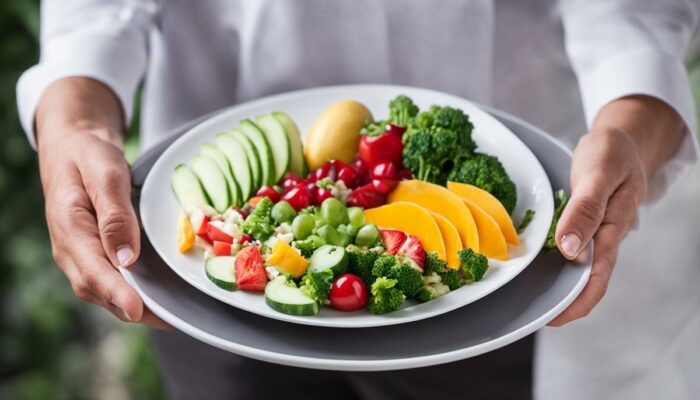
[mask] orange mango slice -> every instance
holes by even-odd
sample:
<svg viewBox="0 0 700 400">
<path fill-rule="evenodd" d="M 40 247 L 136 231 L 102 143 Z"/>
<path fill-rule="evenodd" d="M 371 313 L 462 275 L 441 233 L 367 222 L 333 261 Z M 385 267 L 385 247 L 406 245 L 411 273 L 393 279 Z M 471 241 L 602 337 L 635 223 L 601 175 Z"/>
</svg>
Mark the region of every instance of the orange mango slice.
<svg viewBox="0 0 700 400">
<path fill-rule="evenodd" d="M 474 252 L 479 252 L 480 248 L 480 239 L 476 224 L 470 210 L 458 196 L 441 186 L 418 180 L 405 180 L 400 182 L 394 190 L 388 195 L 388 203 L 401 202 L 412 202 L 441 215 L 453 223 L 459 233 L 463 247 L 471 248 Z"/>
<path fill-rule="evenodd" d="M 446 254 L 445 245 L 438 224 L 428 210 L 416 204 L 407 202 L 397 202 L 370 209 L 364 211 L 366 222 L 374 224 L 379 228 L 383 228 L 400 230 L 419 239 L 423 247 L 426 252 L 435 252 L 440 259 L 446 260 Z"/>
<path fill-rule="evenodd" d="M 487 257 L 502 260 L 508 260 L 508 250 L 505 238 L 497 222 L 487 213 L 474 202 L 464 198 L 464 203 L 468 206 L 473 215 L 478 229 L 480 241 L 480 252 Z"/>
<path fill-rule="evenodd" d="M 462 198 L 467 199 L 475 203 L 495 220 L 498 224 L 508 244 L 519 245 L 519 240 L 517 232 L 511 219 L 507 211 L 497 198 L 488 192 L 478 187 L 469 184 L 453 182 L 448 182 L 447 187 L 450 191 Z"/>
<path fill-rule="evenodd" d="M 437 213 L 431 212 L 432 217 L 434 218 L 438 225 L 445 245 L 447 267 L 454 269 L 459 269 L 461 265 L 458 253 L 462 249 L 462 245 L 459 233 L 454 225 L 448 219 Z"/>
</svg>

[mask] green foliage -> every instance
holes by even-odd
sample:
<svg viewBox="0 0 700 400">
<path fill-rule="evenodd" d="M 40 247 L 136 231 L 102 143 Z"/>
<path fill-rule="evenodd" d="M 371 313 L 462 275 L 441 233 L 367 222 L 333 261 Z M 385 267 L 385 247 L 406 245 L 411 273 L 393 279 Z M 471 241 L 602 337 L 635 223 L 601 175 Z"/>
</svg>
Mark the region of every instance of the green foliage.
<svg viewBox="0 0 700 400">
<path fill-rule="evenodd" d="M 475 282 L 481 280 L 488 268 L 488 259 L 484 256 L 475 252 L 469 248 L 465 248 L 459 252 L 459 256 L 461 263 L 461 269 L 467 282 Z"/>
<path fill-rule="evenodd" d="M 423 284 L 420 271 L 413 267 L 408 263 L 403 263 L 395 256 L 388 254 L 383 254 L 375 260 L 372 270 L 373 279 L 384 277 L 392 279 L 397 281 L 396 288 L 400 290 L 406 297 L 413 297 L 422 288 Z"/>
<path fill-rule="evenodd" d="M 531 222 L 536 212 L 534 210 L 528 209 L 525 214 L 523 218 L 516 228 L 517 233 L 519 234 L 523 232 Z"/>
<path fill-rule="evenodd" d="M 159 374 L 154 362 L 147 329 L 135 324 L 123 324 L 98 307 L 81 303 L 75 296 L 65 276 L 52 259 L 36 156 L 20 126 L 16 108 L 15 87 L 20 74 L 38 60 L 39 0 L 5 0 L 0 3 L 0 128 L 4 141 L 0 149 L 0 271 L 0 399 L 90 399 L 104 396 L 102 382 L 109 380 L 111 388 L 125 398 L 163 399 Z M 134 126 L 127 137 L 127 148 L 133 161 L 138 141 L 138 131 Z M 116 347 L 123 350 L 117 353 L 108 350 Z"/>
<path fill-rule="evenodd" d="M 455 290 L 463 285 L 464 281 L 458 270 L 447 268 L 446 262 L 438 258 L 437 253 L 431 252 L 426 254 L 426 259 L 424 263 L 424 270 L 423 275 L 428 276 L 435 274 L 441 278 L 441 282 L 448 286 L 450 290 Z M 427 294 L 423 293 L 423 297 Z"/>
<path fill-rule="evenodd" d="M 369 299 L 368 306 L 369 312 L 376 315 L 385 314 L 394 311 L 400 308 L 405 298 L 403 293 L 394 286 L 398 285 L 396 280 L 383 277 L 379 277 L 371 286 L 371 298 Z"/>
<path fill-rule="evenodd" d="M 497 157 L 485 154 L 478 153 L 471 158 L 459 164 L 449 175 L 447 179 L 451 181 L 472 184 L 490 193 L 498 199 L 503 205 L 510 215 L 515 208 L 517 199 L 517 194 L 515 185 L 510 178 L 501 163 Z"/>
<path fill-rule="evenodd" d="M 274 204 L 268 197 L 263 197 L 258 203 L 253 211 L 247 217 L 242 226 L 242 231 L 247 234 L 252 236 L 255 240 L 263 241 L 267 240 L 273 233 L 275 228 L 271 210 L 272 211 Z"/>
<path fill-rule="evenodd" d="M 300 289 L 309 297 L 317 301 L 326 302 L 328 298 L 334 277 L 332 269 L 327 269 L 320 272 L 313 273 L 308 271 L 302 278 L 300 282 Z"/>
<path fill-rule="evenodd" d="M 454 166 L 471 157 L 474 153 L 476 145 L 471 136 L 473 126 L 466 115 L 461 110 L 446 106 L 432 106 L 429 111 L 420 112 L 413 120 L 403 138 L 403 163 L 411 172 L 418 179 L 444 185 L 450 172 Z"/>
<path fill-rule="evenodd" d="M 379 254 L 375 251 L 369 250 L 364 251 L 358 247 L 353 245 L 354 246 L 348 246 L 347 252 L 349 257 L 348 268 L 348 272 L 358 276 L 364 283 L 368 291 L 375 279 L 372 273 L 374 262 L 379 258 Z"/>
<path fill-rule="evenodd" d="M 418 113 L 419 109 L 410 98 L 404 95 L 399 95 L 389 103 L 389 107 L 390 113 L 389 122 L 397 126 L 403 127 L 407 127 Z"/>
</svg>

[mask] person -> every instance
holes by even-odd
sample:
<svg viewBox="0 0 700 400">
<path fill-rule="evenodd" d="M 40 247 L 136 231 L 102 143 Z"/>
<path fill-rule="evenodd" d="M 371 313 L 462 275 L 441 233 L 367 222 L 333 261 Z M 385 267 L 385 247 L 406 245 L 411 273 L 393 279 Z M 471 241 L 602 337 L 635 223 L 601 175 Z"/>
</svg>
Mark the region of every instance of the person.
<svg viewBox="0 0 700 400">
<path fill-rule="evenodd" d="M 566 257 L 574 260 L 591 240 L 595 240 L 592 275 L 580 296 L 550 324 L 558 327 L 587 316 L 606 293 L 623 238 L 635 224 L 641 203 L 659 201 L 671 183 L 697 159 L 696 120 L 684 59 L 700 15 L 700 4 L 686 0 L 604 0 L 480 1 L 358 0 L 350 2 L 304 1 L 212 1 L 200 2 L 103 0 L 44 0 L 42 7 L 40 62 L 24 73 L 18 83 L 18 103 L 22 124 L 38 154 L 54 257 L 80 299 L 103 306 L 121 320 L 164 326 L 119 274 L 117 267 L 127 267 L 139 257 L 140 231 L 130 200 L 130 172 L 123 155 L 123 134 L 132 114 L 136 90 L 142 83 L 141 148 L 147 149 L 180 124 L 212 111 L 270 94 L 315 86 L 355 83 L 395 83 L 441 90 L 501 109 L 536 124 L 574 149 L 571 177 L 571 199 L 556 229 L 557 246 Z M 562 330 L 548 330 L 538 341 L 535 393 L 542 399 L 575 398 L 596 393 L 605 398 L 624 386 L 639 399 L 670 392 L 681 398 L 691 381 L 678 374 L 689 361 L 676 356 L 663 360 L 670 371 L 661 375 L 638 354 L 662 354 L 670 341 L 679 346 L 698 344 L 670 329 L 662 334 L 644 332 L 645 318 L 666 312 L 664 294 L 697 297 L 690 268 L 678 268 L 679 277 L 671 287 L 616 280 L 616 298 L 649 298 L 645 314 L 618 315 L 608 312 L 592 325 L 571 324 Z M 228 396 L 265 397 L 281 386 L 289 397 L 310 378 L 331 391 L 342 375 L 270 366 L 216 351 L 181 335 L 157 333 L 154 338 L 168 392 L 175 398 Z M 355 395 L 370 398 L 415 397 L 450 398 L 469 393 L 456 377 L 468 374 L 473 365 L 457 363 L 413 372 L 342 376 L 343 382 L 353 382 Z M 530 397 L 529 390 L 503 389 L 516 365 L 529 364 L 531 360 L 506 355 L 479 365 L 492 380 L 478 378 L 474 397 Z M 600 338 L 625 333 L 625 324 L 639 328 L 629 345 L 618 339 L 614 348 L 599 346 Z M 678 308 L 678 321 L 700 321 L 698 307 Z M 203 346 L 200 357 L 181 349 Z M 649 266 L 635 265 L 637 275 L 648 274 Z M 666 268 L 673 266 L 674 254 L 665 254 Z M 639 234 L 664 228 L 642 225 Z M 646 252 L 647 248 L 625 248 L 627 253 Z M 289 385 L 264 385 L 272 379 Z M 645 379 L 656 374 L 670 379 Z"/>
</svg>

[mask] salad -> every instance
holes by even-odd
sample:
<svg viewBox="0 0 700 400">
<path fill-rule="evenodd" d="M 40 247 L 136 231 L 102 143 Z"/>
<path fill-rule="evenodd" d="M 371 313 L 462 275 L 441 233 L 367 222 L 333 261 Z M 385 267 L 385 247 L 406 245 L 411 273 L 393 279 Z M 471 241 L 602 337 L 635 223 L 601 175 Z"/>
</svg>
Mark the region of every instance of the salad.
<svg viewBox="0 0 700 400">
<path fill-rule="evenodd" d="M 177 165 L 170 183 L 182 209 L 178 222 L 177 243 L 180 253 L 201 249 L 206 277 L 220 289 L 262 292 L 268 306 L 282 313 L 303 316 L 316 315 L 326 305 L 345 312 L 366 309 L 374 315 L 390 313 L 412 301 L 427 302 L 482 279 L 489 268 L 488 259 L 508 260 L 508 245 L 518 246 L 518 234 L 527 223 L 516 228 L 510 218 L 517 201 L 515 186 L 497 157 L 479 152 L 471 136 L 474 126 L 461 110 L 447 106 L 434 106 L 421 112 L 409 97 L 399 96 L 390 102 L 388 118 L 376 121 L 365 105 L 355 101 L 340 101 L 323 110 L 302 140 L 294 120 L 281 111 L 242 121 L 236 129 L 216 135 L 215 143 L 204 143 L 189 165 Z"/>
</svg>

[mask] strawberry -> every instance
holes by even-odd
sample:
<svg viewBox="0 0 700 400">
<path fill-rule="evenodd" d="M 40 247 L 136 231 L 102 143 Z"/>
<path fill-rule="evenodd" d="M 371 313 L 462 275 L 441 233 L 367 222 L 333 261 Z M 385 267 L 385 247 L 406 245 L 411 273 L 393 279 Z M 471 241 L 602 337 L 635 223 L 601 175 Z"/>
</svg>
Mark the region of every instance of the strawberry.
<svg viewBox="0 0 700 400">
<path fill-rule="evenodd" d="M 216 257 L 217 256 L 230 256 L 231 254 L 231 244 L 229 243 L 218 241 L 214 241 L 213 244 L 213 251 Z"/>
<path fill-rule="evenodd" d="M 409 236 L 398 251 L 398 257 L 403 262 L 409 262 L 415 268 L 422 272 L 426 255 L 425 251 L 419 239 L 413 236 Z"/>
<path fill-rule="evenodd" d="M 268 280 L 261 253 L 257 246 L 244 247 L 236 256 L 235 263 L 235 269 L 236 285 L 238 289 L 263 292 Z"/>
<path fill-rule="evenodd" d="M 406 233 L 396 230 L 381 229 L 380 232 L 382 241 L 388 253 L 392 255 L 396 255 L 401 247 L 407 239 Z"/>
</svg>

